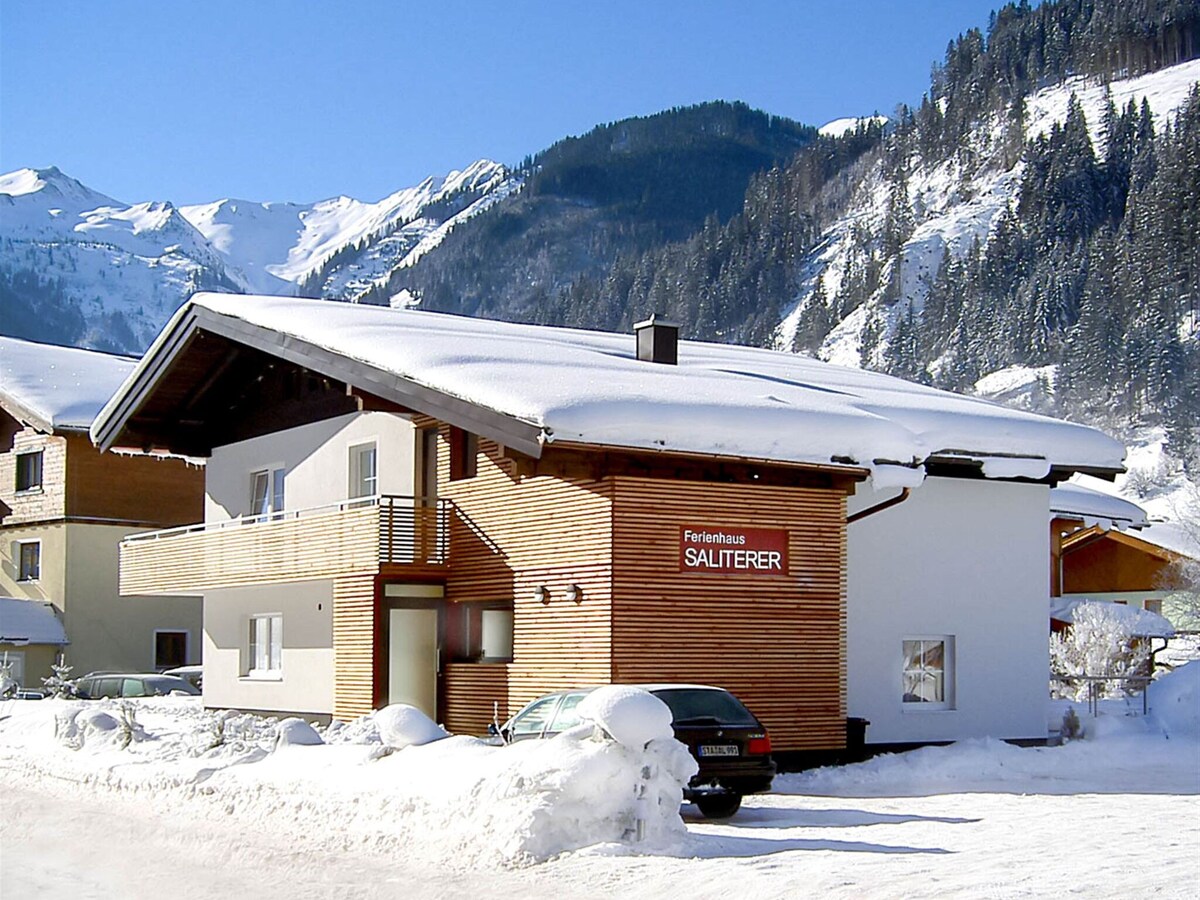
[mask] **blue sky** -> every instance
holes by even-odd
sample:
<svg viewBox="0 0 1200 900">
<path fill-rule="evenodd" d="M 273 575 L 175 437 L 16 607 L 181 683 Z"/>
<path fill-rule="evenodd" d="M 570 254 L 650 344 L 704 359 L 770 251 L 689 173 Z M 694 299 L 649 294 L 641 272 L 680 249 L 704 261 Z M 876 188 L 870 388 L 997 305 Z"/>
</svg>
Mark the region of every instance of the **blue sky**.
<svg viewBox="0 0 1200 900">
<path fill-rule="evenodd" d="M 309 201 L 345 193 L 368 201 L 484 156 L 508 163 L 602 122 L 714 99 L 741 100 L 766 111 L 816 125 L 841 116 L 891 111 L 898 102 L 918 102 L 949 40 L 971 26 L 986 28 L 989 13 L 1001 0 L 829 0 L 825 2 L 674 2 L 667 0 L 584 2 L 317 2 L 310 0 L 205 0 L 201 2 L 134 2 L 130 0 L 1 0 L 0 5 L 0 170 L 55 165 L 94 188 L 128 202 L 165 198 L 182 205 L 225 197 Z"/>
</svg>

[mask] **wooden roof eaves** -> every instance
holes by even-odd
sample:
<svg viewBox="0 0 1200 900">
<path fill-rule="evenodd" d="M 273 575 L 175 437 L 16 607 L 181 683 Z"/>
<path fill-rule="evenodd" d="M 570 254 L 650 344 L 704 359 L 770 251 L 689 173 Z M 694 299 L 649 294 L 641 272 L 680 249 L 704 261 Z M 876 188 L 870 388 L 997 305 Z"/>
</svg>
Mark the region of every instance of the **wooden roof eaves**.
<svg viewBox="0 0 1200 900">
<path fill-rule="evenodd" d="M 784 467 L 849 478 L 856 481 L 866 480 L 871 470 L 860 466 L 816 463 L 797 461 L 678 450 L 667 448 L 652 448 L 609 444 L 589 443 L 581 441 L 554 440 L 546 446 L 560 449 L 593 453 L 602 452 L 615 452 L 641 455 L 724 461 L 755 465 Z"/>
<path fill-rule="evenodd" d="M 17 421 L 32 428 L 41 433 L 48 434 L 55 432 L 53 425 L 43 416 L 21 402 L 8 392 L 0 391 L 0 406 Z"/>
<path fill-rule="evenodd" d="M 1120 531 L 1099 529 L 1099 526 L 1093 526 L 1073 533 L 1062 540 L 1062 552 L 1066 553 L 1105 539 L 1111 540 L 1164 561 L 1171 562 L 1181 558 L 1179 554 L 1140 538 Z"/>
<path fill-rule="evenodd" d="M 192 307 L 188 314 L 182 317 L 155 352 L 155 358 L 139 376 L 119 405 L 94 435 L 105 450 L 114 443 L 135 411 L 141 407 L 176 356 L 181 352 L 194 333 L 207 332 L 260 351 L 369 392 L 385 399 L 461 428 L 486 436 L 535 458 L 540 457 L 542 429 L 538 426 L 441 392 L 398 375 L 290 335 L 217 313 L 202 307 Z"/>
</svg>

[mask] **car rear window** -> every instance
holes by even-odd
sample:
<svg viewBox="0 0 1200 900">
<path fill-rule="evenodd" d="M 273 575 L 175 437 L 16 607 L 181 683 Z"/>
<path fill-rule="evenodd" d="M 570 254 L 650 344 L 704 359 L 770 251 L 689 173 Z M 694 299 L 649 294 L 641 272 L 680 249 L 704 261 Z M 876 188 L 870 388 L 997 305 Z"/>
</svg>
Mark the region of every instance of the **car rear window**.
<svg viewBox="0 0 1200 900">
<path fill-rule="evenodd" d="M 197 694 L 201 692 L 184 679 L 172 677 L 145 678 L 148 692 L 164 695 L 176 691 L 189 694 Z"/>
<path fill-rule="evenodd" d="M 692 720 L 715 720 L 722 725 L 757 726 L 757 721 L 745 706 L 727 691 L 683 688 L 673 688 L 652 691 L 671 708 L 674 724 L 686 724 Z"/>
</svg>

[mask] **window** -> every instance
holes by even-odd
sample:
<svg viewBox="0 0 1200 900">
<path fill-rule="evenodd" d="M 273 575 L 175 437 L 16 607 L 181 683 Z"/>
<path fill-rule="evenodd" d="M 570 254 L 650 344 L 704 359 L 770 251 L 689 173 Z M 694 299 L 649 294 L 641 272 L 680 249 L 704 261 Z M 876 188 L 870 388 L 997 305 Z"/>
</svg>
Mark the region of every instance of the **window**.
<svg viewBox="0 0 1200 900">
<path fill-rule="evenodd" d="M 22 492 L 33 491 L 42 489 L 43 473 L 43 451 L 39 450 L 34 452 L 19 453 L 16 457 L 16 492 Z"/>
<path fill-rule="evenodd" d="M 377 460 L 376 444 L 372 442 L 349 447 L 349 488 L 348 495 L 351 499 L 374 496 L 378 493 Z"/>
<path fill-rule="evenodd" d="M 458 480 L 470 478 L 476 476 L 476 469 L 478 446 L 478 440 L 475 434 L 456 427 L 451 427 L 449 436 L 450 452 L 450 480 Z"/>
<path fill-rule="evenodd" d="M 154 666 L 156 670 L 160 670 L 179 667 L 187 664 L 187 654 L 189 633 L 185 630 L 156 630 L 154 634 Z"/>
<path fill-rule="evenodd" d="M 280 677 L 282 666 L 282 614 L 269 614 L 251 616 L 250 621 L 249 664 L 248 673 L 249 677 Z"/>
<path fill-rule="evenodd" d="M 903 641 L 903 663 L 902 702 L 915 708 L 926 709 L 952 708 L 953 676 L 952 668 L 953 638 L 949 637 L 907 639 Z"/>
<path fill-rule="evenodd" d="M 513 611 L 509 609 L 484 609 L 481 613 L 481 658 L 487 660 L 513 660 Z"/>
<path fill-rule="evenodd" d="M 18 581 L 37 581 L 40 577 L 40 553 L 41 545 L 40 541 L 23 541 L 18 543 Z"/>
<path fill-rule="evenodd" d="M 580 702 L 587 696 L 587 692 L 576 692 L 564 696 L 553 721 L 549 727 L 549 733 L 557 734 L 581 724 L 582 720 L 577 708 Z"/>
<path fill-rule="evenodd" d="M 24 652 L 7 650 L 0 654 L 0 670 L 7 673 L 8 677 L 14 681 L 18 686 L 24 687 Z"/>
<path fill-rule="evenodd" d="M 1160 615 L 1162 614 L 1162 599 L 1148 599 L 1144 601 L 1144 610 Z"/>
<path fill-rule="evenodd" d="M 251 477 L 252 485 L 251 516 L 263 516 L 282 512 L 284 508 L 284 478 L 285 470 L 281 468 L 273 468 L 255 471 Z"/>
</svg>

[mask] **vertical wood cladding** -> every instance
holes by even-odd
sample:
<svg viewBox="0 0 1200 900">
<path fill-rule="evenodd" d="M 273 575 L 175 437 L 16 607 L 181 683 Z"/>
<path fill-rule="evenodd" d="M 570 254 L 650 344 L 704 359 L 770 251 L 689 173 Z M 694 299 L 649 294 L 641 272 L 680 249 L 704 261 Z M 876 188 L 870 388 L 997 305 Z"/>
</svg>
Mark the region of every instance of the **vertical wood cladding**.
<svg viewBox="0 0 1200 900">
<path fill-rule="evenodd" d="M 518 476 L 516 462 L 505 458 L 496 442 L 479 438 L 475 476 L 451 481 L 449 429 L 442 426 L 439 443 L 439 495 L 453 500 L 461 514 L 452 515 L 451 549 L 446 597 L 451 602 L 513 600 L 514 609 L 514 661 L 508 668 L 508 712 L 513 712 L 542 693 L 577 685 L 608 683 L 611 673 L 611 600 L 612 594 L 611 481 L 587 477 Z M 564 597 L 569 584 L 582 588 L 582 602 L 575 604 Z M 536 587 L 546 587 L 549 601 L 546 605 L 533 596 Z"/>
<path fill-rule="evenodd" d="M 375 706 L 376 606 L 376 576 L 372 573 L 338 578 L 333 581 L 333 640 L 335 663 L 334 717 L 343 720 L 352 719 L 370 712 Z"/>
<path fill-rule="evenodd" d="M 161 527 L 195 523 L 203 520 L 204 469 L 179 459 L 99 452 L 84 434 L 43 434 L 14 420 L 5 413 L 1 413 L 12 435 L 8 446 L 0 455 L 0 503 L 11 510 L 2 517 L 5 525 L 65 518 L 99 519 Z M 42 485 L 36 490 L 16 493 L 16 458 L 24 452 L 42 452 Z"/>
<path fill-rule="evenodd" d="M 177 458 L 99 452 L 85 435 L 67 436 L 66 473 L 66 514 L 71 517 L 106 518 L 145 524 L 149 527 L 166 527 L 201 522 L 204 517 L 204 468 Z"/>
<path fill-rule="evenodd" d="M 778 750 L 805 750 L 845 746 L 845 500 L 839 491 L 782 486 L 710 484 L 617 476 L 614 480 L 613 527 L 614 578 L 612 612 L 613 680 L 623 682 L 674 681 L 718 684 L 733 691 L 764 721 Z M 682 525 L 736 528 L 781 528 L 789 531 L 789 576 L 680 573 L 679 530 Z"/>
</svg>

